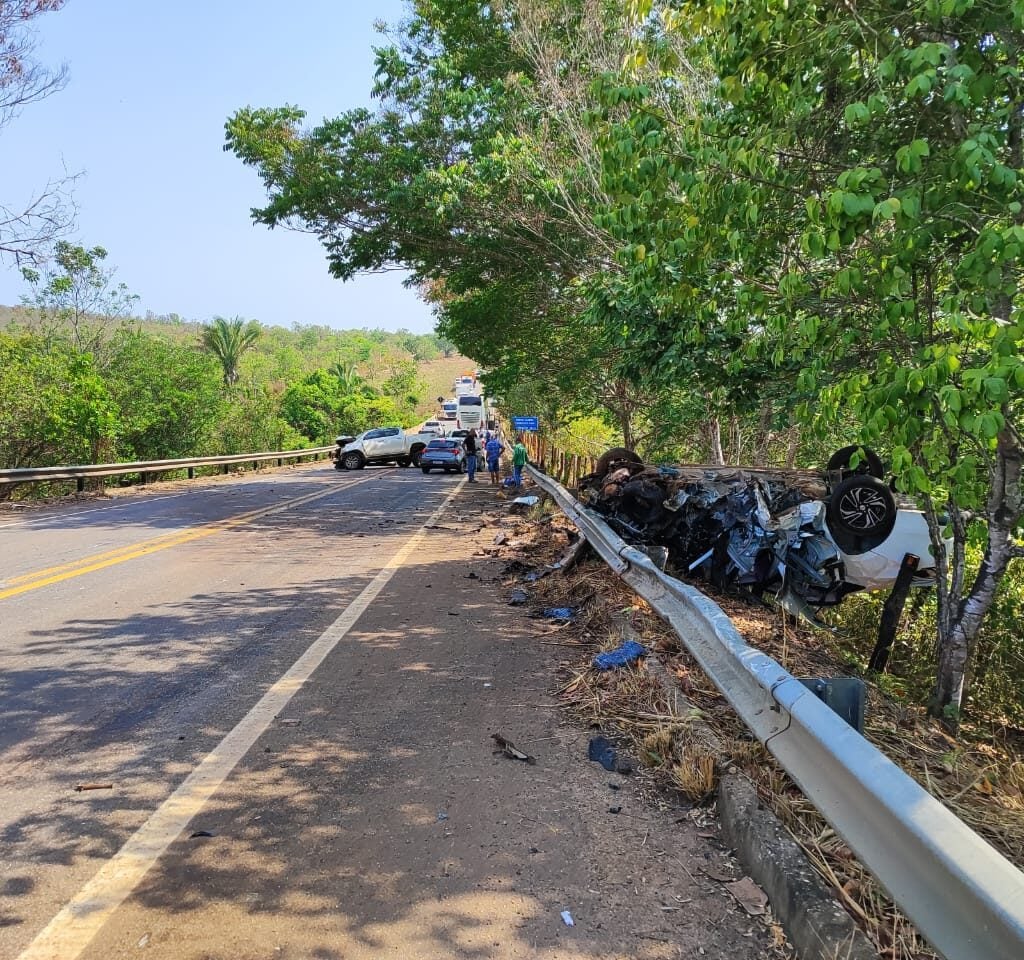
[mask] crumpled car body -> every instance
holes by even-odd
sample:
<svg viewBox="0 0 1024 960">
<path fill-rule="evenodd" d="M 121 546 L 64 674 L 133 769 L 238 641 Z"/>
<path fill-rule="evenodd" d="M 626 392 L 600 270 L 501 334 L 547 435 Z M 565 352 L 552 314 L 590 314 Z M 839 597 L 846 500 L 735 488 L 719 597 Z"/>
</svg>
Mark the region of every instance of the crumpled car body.
<svg viewBox="0 0 1024 960">
<path fill-rule="evenodd" d="M 906 552 L 916 554 L 921 561 L 915 584 L 934 584 L 934 566 L 927 523 L 921 511 L 899 508 L 891 531 L 880 542 L 853 544 L 830 531 L 827 507 L 829 491 L 826 475 L 816 472 L 704 467 L 648 467 L 631 463 L 603 476 L 595 475 L 581 479 L 580 498 L 603 516 L 622 537 L 638 545 L 662 544 L 679 572 L 697 574 L 720 589 L 741 588 L 757 596 L 773 596 L 795 612 L 809 613 L 805 608 L 833 606 L 853 591 L 891 588 Z"/>
</svg>

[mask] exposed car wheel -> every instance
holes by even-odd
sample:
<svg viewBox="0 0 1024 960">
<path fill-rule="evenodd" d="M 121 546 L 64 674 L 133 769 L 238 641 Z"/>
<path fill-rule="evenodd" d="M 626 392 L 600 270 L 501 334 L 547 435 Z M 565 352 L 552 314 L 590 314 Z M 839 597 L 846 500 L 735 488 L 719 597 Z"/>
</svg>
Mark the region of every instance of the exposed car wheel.
<svg viewBox="0 0 1024 960">
<path fill-rule="evenodd" d="M 339 471 L 345 468 L 343 462 L 339 460 L 334 460 L 334 468 Z"/>
<path fill-rule="evenodd" d="M 411 462 L 413 466 L 420 466 L 420 460 L 423 450 L 422 446 L 421 448 L 413 450 L 411 454 Z"/>
<path fill-rule="evenodd" d="M 840 470 L 844 477 L 848 474 L 872 476 L 880 480 L 884 478 L 884 466 L 879 456 L 869 448 L 854 444 L 843 448 L 834 453 L 827 463 L 826 470 L 829 474 Z M 863 454 L 856 468 L 850 468 L 851 456 L 859 450 L 863 450 Z"/>
<path fill-rule="evenodd" d="M 342 462 L 345 469 L 352 470 L 362 469 L 365 465 L 365 461 L 362 455 L 357 452 L 352 452 L 344 455 Z"/>
<path fill-rule="evenodd" d="M 421 465 L 421 469 L 423 474 L 429 474 L 431 471 L 431 467 L 427 465 Z"/>
<path fill-rule="evenodd" d="M 464 474 L 466 471 L 466 467 L 464 462 L 459 462 L 455 471 L 459 474 Z"/>
<path fill-rule="evenodd" d="M 828 502 L 826 515 L 830 532 L 839 547 L 845 552 L 853 555 L 866 552 L 880 545 L 891 533 L 895 524 L 898 509 L 892 491 L 878 478 L 864 474 L 856 474 L 846 478 L 835 487 Z"/>
<path fill-rule="evenodd" d="M 411 458 L 403 457 L 398 459 L 397 463 L 400 468 L 406 468 L 410 466 L 411 462 Z"/>
<path fill-rule="evenodd" d="M 628 464 L 642 464 L 642 460 L 635 452 L 623 447 L 616 447 L 609 450 L 598 459 L 593 473 L 598 476 L 605 476 L 612 468 Z"/>
</svg>

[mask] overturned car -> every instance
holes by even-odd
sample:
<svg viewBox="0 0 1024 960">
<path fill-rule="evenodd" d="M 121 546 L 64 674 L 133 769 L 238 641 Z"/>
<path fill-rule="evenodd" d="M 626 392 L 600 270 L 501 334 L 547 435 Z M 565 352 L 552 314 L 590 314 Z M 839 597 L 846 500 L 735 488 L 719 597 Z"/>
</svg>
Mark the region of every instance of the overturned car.
<svg viewBox="0 0 1024 960">
<path fill-rule="evenodd" d="M 809 614 L 807 607 L 833 606 L 853 591 L 891 588 L 906 554 L 916 555 L 920 561 L 914 585 L 934 585 L 935 571 L 927 522 L 920 511 L 898 504 L 894 493 L 883 481 L 883 464 L 873 452 L 852 446 L 835 453 L 824 471 L 788 470 L 691 465 L 647 467 L 631 452 L 618 447 L 600 458 L 594 473 L 580 480 L 579 499 L 604 516 L 610 526 L 631 543 L 665 548 L 678 572 L 699 574 L 720 589 L 739 588 L 760 597 L 774 597 L 795 612 Z"/>
</svg>

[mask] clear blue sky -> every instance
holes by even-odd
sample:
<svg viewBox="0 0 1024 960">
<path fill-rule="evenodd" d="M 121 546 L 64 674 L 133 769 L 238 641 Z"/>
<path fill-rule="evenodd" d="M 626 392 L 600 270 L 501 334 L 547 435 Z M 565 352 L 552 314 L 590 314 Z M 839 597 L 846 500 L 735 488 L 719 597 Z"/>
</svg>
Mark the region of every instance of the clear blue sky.
<svg viewBox="0 0 1024 960">
<path fill-rule="evenodd" d="M 222 150 L 224 121 L 237 107 L 295 104 L 306 110 L 311 123 L 368 102 L 373 73 L 372 46 L 383 42 L 372 22 L 396 23 L 404 14 L 403 0 L 311 0 L 285 5 L 267 0 L 179 0 L 173 4 L 143 0 L 69 0 L 64 10 L 38 18 L 39 60 L 50 65 L 68 64 L 71 79 L 64 91 L 28 108 L 0 133 L 0 203 L 13 206 L 65 169 L 83 174 L 73 193 L 79 209 L 76 241 L 106 247 L 119 279 L 141 297 L 141 309 L 205 320 L 214 314 L 243 316 L 286 326 L 294 322 L 429 331 L 433 324 L 430 309 L 402 285 L 400 273 L 366 276 L 344 284 L 329 277 L 322 247 L 310 236 L 253 225 L 248 211 L 265 200 L 258 176 Z M 16 268 L 0 265 L 0 304 L 16 304 L 26 288 Z"/>
</svg>

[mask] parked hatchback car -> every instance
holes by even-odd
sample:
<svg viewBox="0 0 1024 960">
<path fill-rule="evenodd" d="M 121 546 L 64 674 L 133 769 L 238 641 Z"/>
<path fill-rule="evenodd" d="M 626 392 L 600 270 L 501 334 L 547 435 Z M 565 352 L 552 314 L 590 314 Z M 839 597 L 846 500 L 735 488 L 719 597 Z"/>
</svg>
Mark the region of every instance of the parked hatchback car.
<svg viewBox="0 0 1024 960">
<path fill-rule="evenodd" d="M 463 473 L 465 469 L 465 451 L 461 440 L 449 438 L 439 438 L 430 441 L 420 456 L 420 466 L 423 473 L 428 474 L 435 468 L 441 469 L 445 472 Z"/>
<path fill-rule="evenodd" d="M 419 432 L 422 434 L 433 434 L 440 437 L 444 437 L 446 432 L 444 425 L 439 421 L 435 419 L 426 421 Z"/>
</svg>

